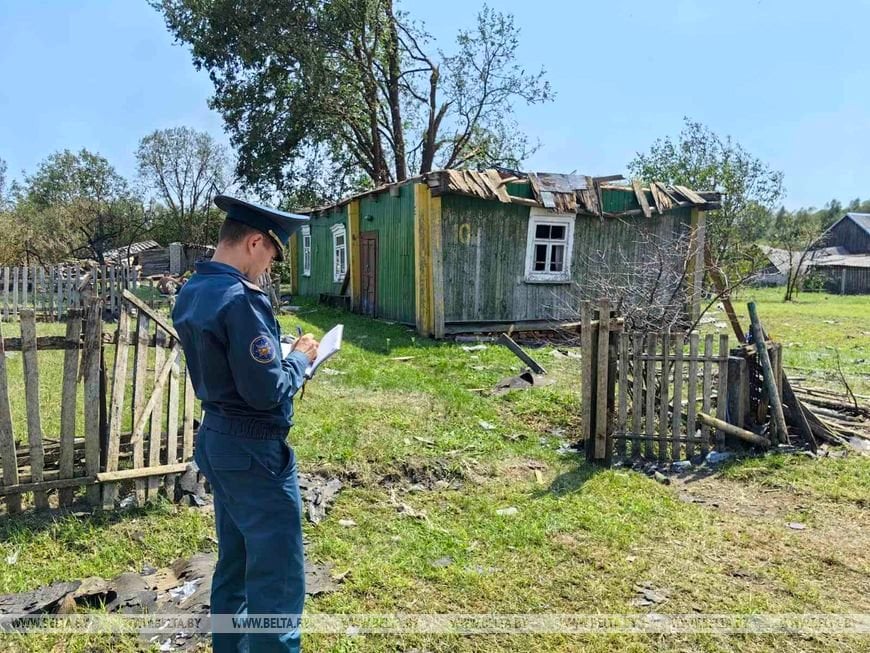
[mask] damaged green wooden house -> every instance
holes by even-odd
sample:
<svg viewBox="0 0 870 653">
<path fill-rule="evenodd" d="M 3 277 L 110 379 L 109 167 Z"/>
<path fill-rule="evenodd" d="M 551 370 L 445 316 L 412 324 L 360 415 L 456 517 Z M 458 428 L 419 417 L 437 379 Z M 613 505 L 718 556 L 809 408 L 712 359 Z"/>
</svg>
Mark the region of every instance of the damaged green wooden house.
<svg viewBox="0 0 870 653">
<path fill-rule="evenodd" d="M 651 259 L 648 244 L 654 238 L 666 251 L 671 243 L 691 241 L 687 258 L 666 263 L 684 271 L 695 311 L 699 300 L 703 262 L 705 212 L 719 207 L 720 195 L 661 184 L 619 183 L 620 177 L 597 178 L 573 174 L 524 173 L 491 169 L 483 171 L 440 170 L 353 196 L 333 205 L 309 210 L 310 223 L 290 239 L 293 294 L 333 299 L 362 314 L 415 326 L 420 334 L 441 337 L 452 333 L 550 327 L 559 322 L 576 319 L 577 297 L 589 298 L 591 274 L 609 265 L 621 268 L 661 264 Z"/>
</svg>

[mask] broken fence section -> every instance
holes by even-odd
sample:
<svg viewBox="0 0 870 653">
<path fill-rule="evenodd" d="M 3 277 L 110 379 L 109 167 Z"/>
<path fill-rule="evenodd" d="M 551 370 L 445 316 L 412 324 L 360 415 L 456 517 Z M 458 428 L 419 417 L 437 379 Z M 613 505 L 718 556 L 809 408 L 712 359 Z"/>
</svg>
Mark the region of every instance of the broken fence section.
<svg viewBox="0 0 870 653">
<path fill-rule="evenodd" d="M 174 499 L 175 476 L 186 470 L 193 453 L 195 397 L 183 364 L 177 335 L 166 317 L 151 310 L 127 290 L 122 292 L 119 318 L 112 334 L 103 320 L 103 301 L 91 297 L 85 309 L 69 308 L 65 336 L 36 336 L 35 311 L 31 308 L 20 311 L 20 338 L 14 338 L 0 332 L 0 466 L 3 472 L 0 493 L 10 514 L 22 511 L 22 498 L 32 492 L 34 508 L 49 508 L 48 493 L 58 489 L 58 506 L 71 505 L 75 490 L 84 486 L 88 503 L 110 509 L 116 502 L 120 482 L 133 480 L 139 502 L 162 491 Z M 60 396 L 60 419 L 58 433 L 47 433 L 46 425 L 56 418 L 40 413 L 40 379 L 60 364 L 58 352 L 63 351 Z M 19 353 L 22 360 L 24 394 L 11 397 L 9 362 Z M 13 420 L 13 406 L 18 414 L 24 404 L 26 439 L 15 428 L 21 420 Z"/>
<path fill-rule="evenodd" d="M 581 342 L 582 352 L 581 407 L 582 432 L 587 460 L 610 463 L 614 456 L 656 458 L 660 461 L 690 459 L 697 455 L 706 456 L 712 448 L 721 448 L 725 443 L 728 406 L 729 339 L 727 335 L 701 337 L 697 332 L 625 332 L 623 322 L 611 310 L 609 300 L 600 300 L 594 304 L 585 301 L 581 306 Z"/>
</svg>

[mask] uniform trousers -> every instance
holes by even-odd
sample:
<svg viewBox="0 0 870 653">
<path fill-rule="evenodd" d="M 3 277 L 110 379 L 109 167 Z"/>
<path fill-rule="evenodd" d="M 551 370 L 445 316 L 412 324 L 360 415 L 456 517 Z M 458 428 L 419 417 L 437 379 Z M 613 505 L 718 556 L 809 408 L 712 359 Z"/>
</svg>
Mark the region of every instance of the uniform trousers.
<svg viewBox="0 0 870 653">
<path fill-rule="evenodd" d="M 289 624 L 285 632 L 212 632 L 213 653 L 282 653 L 300 651 L 299 620 L 302 614 L 305 592 L 305 580 L 300 499 L 295 454 L 284 438 L 245 437 L 211 428 L 204 423 L 198 431 L 194 459 L 212 487 L 219 554 L 212 582 L 210 607 L 213 623 L 256 626 L 258 615 L 283 615 L 281 620 L 269 619 L 269 626 Z M 247 617 L 242 622 L 232 617 Z"/>
</svg>

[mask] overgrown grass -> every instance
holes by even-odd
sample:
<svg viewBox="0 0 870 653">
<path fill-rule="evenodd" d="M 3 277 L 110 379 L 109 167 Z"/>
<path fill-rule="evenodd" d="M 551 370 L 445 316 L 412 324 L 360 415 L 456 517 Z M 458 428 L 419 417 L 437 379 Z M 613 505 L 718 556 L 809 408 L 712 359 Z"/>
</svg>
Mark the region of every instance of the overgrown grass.
<svg viewBox="0 0 870 653">
<path fill-rule="evenodd" d="M 461 345 L 420 339 L 408 328 L 305 304 L 299 315 L 279 318 L 285 331 L 298 325 L 319 335 L 338 321 L 346 324 L 346 347 L 306 388 L 290 438 L 303 470 L 335 471 L 352 480 L 323 524 L 305 526 L 308 558 L 346 572 L 339 591 L 308 602 L 310 612 L 513 613 L 634 613 L 867 612 L 870 608 L 870 565 L 866 557 L 870 528 L 865 502 L 870 488 L 870 464 L 866 458 L 822 459 L 774 456 L 744 460 L 730 467 L 721 478 L 669 488 L 633 471 L 596 469 L 556 450 L 577 437 L 579 360 L 552 356 L 550 347 L 530 351 L 549 369 L 554 384 L 497 397 L 478 392 L 521 369 L 519 360 L 499 345 L 468 353 Z M 213 524 L 208 513 L 160 504 L 140 510 L 93 517 L 62 515 L 4 519 L 0 531 L 0 591 L 18 591 L 54 581 L 140 570 L 145 563 L 160 566 L 176 557 L 212 548 Z M 314 651 L 652 651 L 854 651 L 867 641 L 838 635 L 819 637 L 677 635 L 673 636 L 610 635 L 332 636 L 309 634 L 304 645 Z M 131 640 L 107 636 L 61 635 L 5 639 L 4 651 L 132 651 Z M 759 296 L 760 314 L 772 336 L 783 340 L 822 332 L 803 329 L 803 305 L 780 305 Z M 410 468 L 449 480 L 431 490 L 407 491 L 392 486 Z M 844 305 L 830 328 L 841 346 L 860 330 Z M 637 585 L 644 582 L 667 595 L 667 602 L 652 607 L 636 607 Z M 704 488 L 705 503 L 684 500 L 694 488 Z M 804 350 L 828 351 L 804 337 Z M 791 520 L 807 523 L 805 532 L 789 529 Z M 863 341 L 851 355 L 862 357 L 868 346 Z M 514 516 L 496 513 L 509 506 L 518 509 Z M 4 564 L 6 556 L 17 552 L 16 564 Z M 853 381 L 861 366 L 850 362 Z M 353 519 L 355 527 L 341 526 L 341 519 Z"/>
</svg>

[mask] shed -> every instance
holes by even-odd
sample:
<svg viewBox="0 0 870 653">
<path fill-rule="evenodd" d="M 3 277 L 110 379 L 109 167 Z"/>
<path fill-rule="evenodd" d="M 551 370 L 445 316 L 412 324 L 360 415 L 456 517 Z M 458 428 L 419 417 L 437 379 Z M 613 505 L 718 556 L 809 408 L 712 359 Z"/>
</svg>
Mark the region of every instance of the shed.
<svg viewBox="0 0 870 653">
<path fill-rule="evenodd" d="M 819 247 L 843 247 L 848 254 L 870 254 L 870 214 L 849 212 L 836 222 L 824 232 L 817 242 Z"/>
<path fill-rule="evenodd" d="M 333 205 L 310 210 L 311 222 L 290 238 L 293 292 L 303 296 L 347 295 L 353 311 L 415 326 L 421 334 L 439 336 L 466 331 L 548 327 L 561 320 L 576 318 L 576 301 L 596 265 L 650 262 L 638 236 L 643 233 L 667 246 L 684 237 L 693 239 L 691 260 L 673 260 L 666 263 L 686 273 L 695 312 L 700 299 L 705 212 L 719 207 L 719 193 L 700 193 L 684 187 L 652 183 L 615 184 L 622 176 L 600 177 L 492 169 L 481 171 L 442 170 L 353 196 Z"/>
</svg>

